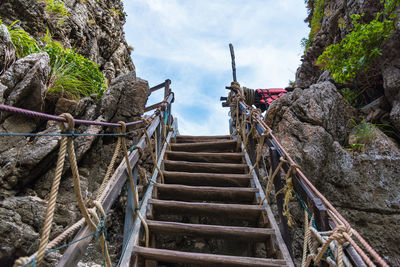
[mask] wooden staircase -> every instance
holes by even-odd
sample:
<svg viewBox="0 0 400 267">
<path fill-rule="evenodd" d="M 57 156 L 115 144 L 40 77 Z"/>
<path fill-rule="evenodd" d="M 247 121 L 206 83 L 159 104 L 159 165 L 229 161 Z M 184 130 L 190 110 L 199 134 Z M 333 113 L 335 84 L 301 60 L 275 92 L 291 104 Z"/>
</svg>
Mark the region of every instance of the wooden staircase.
<svg viewBox="0 0 400 267">
<path fill-rule="evenodd" d="M 251 167 L 246 163 L 245 155 L 239 143 L 228 136 L 178 136 L 166 152 L 161 168 L 163 172 L 165 184 L 158 183 L 154 184 L 152 198 L 147 201 L 146 219 L 150 232 L 150 247 L 146 248 L 142 242 L 133 247 L 130 265 L 137 266 L 294 266 L 286 247 L 283 242 L 275 220 L 269 208 L 258 204 L 260 200 L 260 186 L 254 175 L 248 174 Z"/>
</svg>

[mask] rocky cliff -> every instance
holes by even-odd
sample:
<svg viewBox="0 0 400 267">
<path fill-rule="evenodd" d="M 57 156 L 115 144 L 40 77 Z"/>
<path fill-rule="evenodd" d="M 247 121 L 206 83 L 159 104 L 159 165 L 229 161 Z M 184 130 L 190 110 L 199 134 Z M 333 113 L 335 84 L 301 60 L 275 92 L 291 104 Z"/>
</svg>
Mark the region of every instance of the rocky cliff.
<svg viewBox="0 0 400 267">
<path fill-rule="evenodd" d="M 336 1 L 328 0 L 306 1 L 310 12 L 306 22 L 310 23 L 312 33 L 309 40 L 305 40 L 305 50 L 301 65 L 297 71 L 295 86 L 292 91 L 272 104 L 266 116 L 267 123 L 271 126 L 281 142 L 296 162 L 300 164 L 305 174 L 349 221 L 388 262 L 392 266 L 400 266 L 399 234 L 400 206 L 400 165 L 399 132 L 400 70 L 399 66 L 400 54 L 399 24 L 396 19 L 395 29 L 380 47 L 380 53 L 367 68 L 358 73 L 355 79 L 339 83 L 324 66 L 318 63 L 318 57 L 332 44 L 339 44 L 353 29 L 352 14 L 361 14 L 362 23 L 367 24 L 375 18 L 377 13 L 384 11 L 384 4 L 380 1 L 340 0 Z M 348 92 L 354 92 L 355 97 L 351 99 Z M 302 237 L 301 230 L 296 233 Z M 318 12 L 321 18 L 316 18 Z M 298 244 L 300 251 L 302 245 Z M 386 18 L 380 18 L 380 22 Z"/>
<path fill-rule="evenodd" d="M 55 1 L 23 0 L 0 0 L 0 17 L 3 23 L 0 32 L 0 103 L 37 111 L 43 111 L 57 115 L 67 112 L 80 119 L 112 122 L 136 120 L 142 115 L 149 91 L 147 81 L 136 77 L 134 65 L 130 57 L 131 48 L 126 43 L 122 27 L 125 21 L 122 0 L 89 0 L 83 1 L 65 0 L 62 10 L 48 7 Z M 54 169 L 60 140 L 60 136 L 34 137 L 0 136 L 0 239 L 0 266 L 11 266 L 16 258 L 33 254 L 37 250 L 48 197 L 54 174 Z M 100 98 L 94 95 L 77 99 L 69 99 L 60 94 L 48 93 L 51 65 L 49 55 L 44 52 L 31 54 L 24 57 L 18 57 L 6 26 L 16 22 L 13 27 L 25 31 L 40 44 L 43 37 L 50 34 L 52 38 L 66 48 L 72 48 L 86 58 L 92 59 L 96 63 L 106 79 L 107 92 Z M 105 174 L 116 144 L 116 137 L 79 136 L 74 139 L 84 197 L 89 198 L 95 194 Z M 71 172 L 68 163 L 64 169 L 58 197 L 56 213 L 50 238 L 53 238 L 67 227 L 81 218 L 74 196 Z M 0 133 L 60 133 L 57 123 L 3 113 L 0 116 Z M 110 253 L 113 261 L 117 260 L 120 252 L 123 229 L 123 208 L 118 201 L 112 209 L 106 224 L 109 228 Z M 92 134 L 113 132 L 112 130 L 97 126 L 87 126 L 81 125 L 76 127 L 75 132 Z M 56 252 L 46 258 L 47 265 L 53 266 L 59 256 Z M 89 255 L 84 261 L 92 261 Z M 92 251 L 99 251 L 94 246 Z M 101 259 L 101 254 L 96 259 Z"/>
</svg>

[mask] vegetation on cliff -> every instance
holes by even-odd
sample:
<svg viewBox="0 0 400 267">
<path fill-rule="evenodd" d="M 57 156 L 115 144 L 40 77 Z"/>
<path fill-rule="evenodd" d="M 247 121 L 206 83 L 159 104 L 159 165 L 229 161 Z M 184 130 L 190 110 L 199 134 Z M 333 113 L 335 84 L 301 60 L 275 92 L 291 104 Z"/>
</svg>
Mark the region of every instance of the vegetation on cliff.
<svg viewBox="0 0 400 267">
<path fill-rule="evenodd" d="M 46 52 L 50 58 L 51 71 L 49 84 L 47 93 L 60 93 L 64 96 L 73 99 L 77 99 L 95 94 L 100 98 L 106 90 L 105 79 L 98 66 L 91 60 L 77 53 L 74 49 L 64 48 L 59 42 L 52 40 L 49 32 L 38 42 L 22 29 L 16 27 L 17 21 L 8 26 L 8 30 L 15 48 L 17 57 L 21 58 L 33 53 Z"/>
<path fill-rule="evenodd" d="M 370 23 L 366 24 L 360 22 L 364 14 L 351 14 L 353 29 L 342 39 L 340 43 L 329 45 L 318 59 L 317 64 L 321 65 L 324 70 L 329 70 L 334 80 L 341 83 L 350 82 L 355 80 L 360 72 L 367 70 L 372 63 L 381 53 L 382 46 L 392 34 L 396 28 L 397 16 L 399 12 L 395 10 L 400 6 L 400 0 L 385 0 L 385 7 L 383 12 L 378 12 L 375 18 Z"/>
</svg>

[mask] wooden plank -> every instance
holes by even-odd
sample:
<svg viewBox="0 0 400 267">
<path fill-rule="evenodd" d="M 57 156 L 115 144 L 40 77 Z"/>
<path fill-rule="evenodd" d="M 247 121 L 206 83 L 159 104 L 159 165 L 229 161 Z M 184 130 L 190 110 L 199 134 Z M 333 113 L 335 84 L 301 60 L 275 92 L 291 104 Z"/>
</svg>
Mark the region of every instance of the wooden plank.
<svg viewBox="0 0 400 267">
<path fill-rule="evenodd" d="M 141 228 L 141 221 L 136 217 L 133 228 L 127 243 L 124 244 L 126 247 L 124 251 L 122 252 L 120 262 L 120 266 L 128 266 L 131 258 L 131 252 L 134 246 L 138 244 L 140 228 Z M 158 176 L 158 169 L 156 168 L 152 176 L 151 181 L 149 184 L 140 204 L 140 208 L 139 213 L 144 217 L 145 217 L 147 209 L 148 202 L 152 195 L 154 186 Z M 164 154 L 167 148 L 167 143 L 165 143 L 159 157 L 157 165 L 160 167 L 164 156 Z M 175 118 L 173 125 L 174 132 L 169 132 L 167 139 L 168 143 L 174 135 L 177 130 L 177 121 Z"/>
<path fill-rule="evenodd" d="M 166 81 L 155 86 L 150 88 L 149 91 L 150 89 L 150 93 L 154 92 L 160 89 L 165 87 L 167 82 L 168 81 L 170 82 L 170 80 L 167 80 Z"/>
<path fill-rule="evenodd" d="M 174 151 L 198 152 L 236 152 L 236 146 L 237 142 L 234 140 L 229 140 L 227 141 L 216 141 L 212 142 L 190 143 L 175 143 L 171 144 L 171 150 Z"/>
<path fill-rule="evenodd" d="M 270 207 L 267 201 L 265 199 L 262 206 L 266 212 L 268 219 L 269 219 L 270 227 L 275 230 L 275 233 L 276 241 L 283 258 L 287 262 L 287 266 L 292 267 L 294 267 L 294 264 L 290 254 L 282 237 L 277 223 Z M 253 179 L 252 180 L 252 185 L 257 188 L 259 189 L 259 194 L 257 198 L 260 202 L 265 196 L 265 194 L 256 174 L 257 173 L 253 170 L 251 174 Z M 250 167 L 251 163 L 250 158 L 242 142 L 241 146 L 243 151 L 245 155 L 245 160 Z"/>
<path fill-rule="evenodd" d="M 156 214 L 169 214 L 199 216 L 208 216 L 223 217 L 235 219 L 252 220 L 252 221 L 256 220 L 260 217 L 261 213 L 265 209 L 261 206 L 257 205 L 231 204 L 208 203 L 198 202 L 188 202 L 165 200 L 151 199 L 147 202 L 153 205 L 153 208 Z"/>
<path fill-rule="evenodd" d="M 106 195 L 101 203 L 105 212 L 107 213 L 116 199 L 125 183 L 128 177 L 125 161 L 122 161 L 110 179 L 113 182 L 108 185 L 105 189 Z M 57 266 L 62 267 L 76 266 L 81 258 L 85 254 L 86 250 L 92 239 L 92 237 L 89 237 L 78 242 L 68 247 L 57 265 Z M 88 226 L 85 226 L 75 235 L 74 240 L 80 239 L 88 235 L 92 232 Z M 139 158 L 139 152 L 135 149 L 129 156 L 129 160 L 132 167 L 135 166 Z M 156 128 L 159 123 L 159 117 L 156 117 L 151 124 L 147 130 L 148 134 L 151 136 L 154 132 Z M 144 135 L 137 144 L 137 146 L 140 146 L 143 150 L 146 146 L 146 139 Z"/>
<path fill-rule="evenodd" d="M 178 160 L 194 162 L 200 162 L 221 163 L 242 163 L 244 153 L 217 153 L 197 152 L 193 152 L 171 151 L 167 151 L 166 153 L 168 161 L 169 160 Z"/>
<path fill-rule="evenodd" d="M 181 172 L 177 172 L 163 171 L 165 183 L 170 184 L 182 184 L 196 186 L 227 186 L 231 187 L 233 186 L 242 187 L 246 187 L 250 185 L 250 175 L 244 174 L 227 174 L 205 173 L 197 173 Z"/>
<path fill-rule="evenodd" d="M 147 220 L 148 225 L 151 231 L 155 233 L 172 234 L 176 234 L 211 238 L 222 239 L 228 239 L 243 240 L 255 242 L 263 242 L 272 235 L 275 235 L 275 230 L 268 228 L 253 228 L 247 227 L 225 226 L 212 225 L 196 224 L 190 224 L 174 222 L 157 221 L 151 220 Z"/>
<path fill-rule="evenodd" d="M 164 102 L 162 101 L 160 102 L 159 102 L 150 106 L 146 107 L 145 108 L 144 112 L 148 112 L 157 108 Z"/>
<path fill-rule="evenodd" d="M 209 266 L 237 266 L 260 267 L 271 267 L 286 266 L 286 262 L 283 260 L 271 259 L 263 258 L 241 257 L 229 256 L 212 254 L 198 253 L 184 252 L 160 249 L 147 248 L 136 246 L 133 249 L 133 253 L 141 256 L 145 258 L 160 261 L 174 263 L 180 263 L 195 264 Z"/>
<path fill-rule="evenodd" d="M 182 135 L 178 135 L 177 138 L 177 142 L 180 143 L 186 143 L 201 142 L 220 141 L 229 140 L 231 136 L 227 135 L 208 136 L 194 136 Z"/>
<path fill-rule="evenodd" d="M 219 163 L 212 163 L 198 162 L 178 161 L 164 160 L 164 166 L 165 170 L 170 171 L 196 172 L 211 173 L 221 173 L 240 174 L 244 174 L 247 170 L 247 164 Z"/>
<path fill-rule="evenodd" d="M 157 192 L 157 198 L 165 200 L 192 201 L 214 201 L 232 203 L 253 203 L 255 199 L 255 194 L 259 190 L 255 188 L 227 187 L 194 186 L 179 185 L 163 184 L 156 184 Z"/>
</svg>

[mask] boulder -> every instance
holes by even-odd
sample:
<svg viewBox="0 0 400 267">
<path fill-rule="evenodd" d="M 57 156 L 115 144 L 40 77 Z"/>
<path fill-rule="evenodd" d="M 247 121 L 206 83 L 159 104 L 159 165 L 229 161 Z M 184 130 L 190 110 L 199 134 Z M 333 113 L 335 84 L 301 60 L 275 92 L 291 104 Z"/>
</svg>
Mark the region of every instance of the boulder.
<svg viewBox="0 0 400 267">
<path fill-rule="evenodd" d="M 143 114 L 145 105 L 149 94 L 149 89 L 148 82 L 142 79 L 136 77 L 134 71 L 124 75 L 122 75 L 113 80 L 108 90 L 102 100 L 101 108 L 101 112 L 103 115 L 105 120 L 115 122 L 120 121 L 133 121 Z"/>
<path fill-rule="evenodd" d="M 7 88 L 2 93 L 4 101 L 4 104 L 37 111 L 43 111 L 44 98 L 47 87 L 46 85 L 50 74 L 49 57 L 47 53 L 38 53 L 36 54 L 32 54 L 18 60 L 0 77 L 0 83 Z"/>
<path fill-rule="evenodd" d="M 40 241 L 40 236 L 39 232 L 41 231 L 40 225 L 43 223 L 46 206 L 46 202 L 36 197 L 27 196 L 23 197 L 10 197 L 0 203 L 0 234 L 2 237 L 2 241 L 0 245 L 0 260 L 3 266 L 12 266 L 14 259 L 19 257 L 33 254 Z"/>
<path fill-rule="evenodd" d="M 2 74 L 14 61 L 16 57 L 15 56 L 15 50 L 9 33 L 6 26 L 4 24 L 0 24 L 0 74 Z"/>
</svg>

